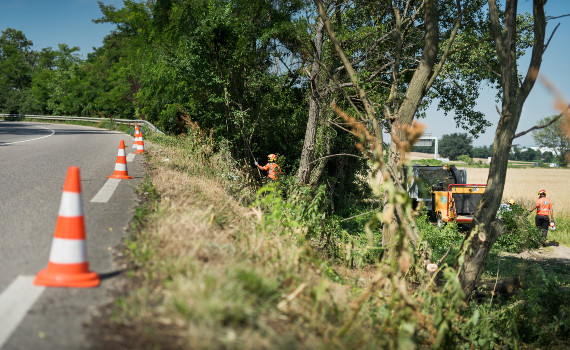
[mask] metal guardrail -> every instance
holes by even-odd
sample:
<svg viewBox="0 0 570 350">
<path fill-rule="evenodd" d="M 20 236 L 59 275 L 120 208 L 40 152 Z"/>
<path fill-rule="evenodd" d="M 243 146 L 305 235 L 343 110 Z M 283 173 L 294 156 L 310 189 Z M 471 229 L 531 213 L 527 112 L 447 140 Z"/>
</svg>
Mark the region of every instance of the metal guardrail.
<svg viewBox="0 0 570 350">
<path fill-rule="evenodd" d="M 37 115 L 15 114 L 0 114 L 0 117 L 5 117 L 33 119 L 52 120 L 67 120 L 88 121 L 99 122 L 103 121 L 108 120 L 118 123 L 127 124 L 142 123 L 148 126 L 152 131 L 158 133 L 165 134 L 157 128 L 151 123 L 147 121 L 143 120 L 122 119 L 108 118 L 81 117 L 73 116 L 47 116 Z"/>
</svg>

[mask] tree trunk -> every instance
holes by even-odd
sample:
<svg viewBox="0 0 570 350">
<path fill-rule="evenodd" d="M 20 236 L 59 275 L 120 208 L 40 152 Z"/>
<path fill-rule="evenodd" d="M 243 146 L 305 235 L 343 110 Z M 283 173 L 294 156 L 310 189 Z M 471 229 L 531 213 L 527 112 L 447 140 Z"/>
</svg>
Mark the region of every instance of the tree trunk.
<svg viewBox="0 0 570 350">
<path fill-rule="evenodd" d="M 435 65 L 438 51 L 439 37 L 439 33 L 437 7 L 437 1 L 431 1 L 425 2 L 425 41 L 423 53 L 419 65 L 414 74 L 407 90 L 406 95 L 395 117 L 395 121 L 392 124 L 392 133 L 401 140 L 405 140 L 405 136 L 402 129 L 403 125 L 411 125 L 415 114 L 424 96 L 429 88 L 429 84 L 433 69 Z M 400 150 L 396 146 L 395 142 L 391 142 L 389 150 L 388 162 L 387 167 L 391 174 L 393 185 L 402 186 L 403 180 L 402 170 L 399 166 L 401 158 Z M 382 240 L 383 247 L 389 247 L 393 243 L 396 231 L 389 229 L 386 224 L 383 229 Z M 385 258 L 390 258 L 386 254 Z"/>
<path fill-rule="evenodd" d="M 495 218 L 503 194 L 509 153 L 518 124 L 523 105 L 535 82 L 541 62 L 544 49 L 545 29 L 546 23 L 544 11 L 545 0 L 534 0 L 533 8 L 534 16 L 534 42 L 530 65 L 523 83 L 519 85 L 516 61 L 516 24 L 517 0 L 506 1 L 504 30 L 501 30 L 496 0 L 489 0 L 489 14 L 497 53 L 501 69 L 501 88 L 503 93 L 500 119 L 496 130 L 489 173 L 486 190 L 474 214 L 474 224 L 468 239 L 464 241 L 463 246 L 465 253 L 463 263 L 460 256 L 456 262 L 456 266 L 460 271 L 459 279 L 468 301 L 483 270 L 488 253 L 494 243 L 497 239 L 502 227 L 501 221 Z"/>
<path fill-rule="evenodd" d="M 319 86 L 319 77 L 320 67 L 318 62 L 321 58 L 323 41 L 324 27 L 323 20 L 319 17 L 318 19 L 315 38 L 315 56 L 312 65 L 309 78 L 310 84 L 309 114 L 304 142 L 299 167 L 297 174 L 297 182 L 304 184 L 309 184 L 311 175 L 312 163 L 314 159 L 314 154 L 316 143 L 316 138 L 320 107 L 321 97 L 318 92 Z"/>
</svg>

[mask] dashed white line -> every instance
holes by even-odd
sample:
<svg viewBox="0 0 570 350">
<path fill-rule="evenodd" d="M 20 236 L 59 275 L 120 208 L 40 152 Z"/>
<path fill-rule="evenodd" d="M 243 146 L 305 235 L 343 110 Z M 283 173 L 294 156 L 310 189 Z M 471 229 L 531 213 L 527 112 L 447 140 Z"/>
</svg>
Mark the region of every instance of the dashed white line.
<svg viewBox="0 0 570 350">
<path fill-rule="evenodd" d="M 106 182 L 96 195 L 91 200 L 91 202 L 103 203 L 107 203 L 111 197 L 118 186 L 121 180 L 119 179 L 110 178 Z"/>
<path fill-rule="evenodd" d="M 0 328 L 0 349 L 2 347 L 36 301 L 46 288 L 33 285 L 34 276 L 18 276 L 0 296 Z"/>
</svg>

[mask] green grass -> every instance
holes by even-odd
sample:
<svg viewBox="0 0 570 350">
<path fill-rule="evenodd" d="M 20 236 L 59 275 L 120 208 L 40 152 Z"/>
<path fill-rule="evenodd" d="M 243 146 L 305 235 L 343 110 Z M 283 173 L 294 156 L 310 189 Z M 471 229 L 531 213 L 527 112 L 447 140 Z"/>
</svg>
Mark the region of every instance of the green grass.
<svg viewBox="0 0 570 350">
<path fill-rule="evenodd" d="M 563 216 L 556 216 L 555 219 L 556 226 L 556 230 L 550 230 L 547 237 L 549 241 L 553 241 L 566 246 L 570 247 L 570 216 L 565 215 Z"/>
</svg>

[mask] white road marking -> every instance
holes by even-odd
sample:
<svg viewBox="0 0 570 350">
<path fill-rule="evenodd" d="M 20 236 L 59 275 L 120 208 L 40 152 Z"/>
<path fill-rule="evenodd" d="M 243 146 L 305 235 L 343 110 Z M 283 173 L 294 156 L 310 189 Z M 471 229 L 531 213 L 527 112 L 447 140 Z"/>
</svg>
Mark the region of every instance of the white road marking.
<svg viewBox="0 0 570 350">
<path fill-rule="evenodd" d="M 107 203 L 113 194 L 118 185 L 121 180 L 119 179 L 110 178 L 107 181 L 96 195 L 91 200 L 91 202 L 106 203 Z"/>
<path fill-rule="evenodd" d="M 134 153 L 129 153 L 126 157 L 127 162 L 132 162 L 134 159 L 136 154 Z"/>
<path fill-rule="evenodd" d="M 37 286 L 33 285 L 34 276 L 18 276 L 0 296 L 0 328 L 0 349 L 2 347 L 36 301 L 45 289 L 45 287 Z"/>
<path fill-rule="evenodd" d="M 34 127 L 42 128 L 47 130 L 51 131 L 51 134 L 31 139 L 19 141 L 3 143 L 3 145 L 8 145 L 13 144 L 26 142 L 33 141 L 41 139 L 52 136 L 55 132 L 54 130 L 46 128 L 47 127 L 37 126 L 34 125 Z"/>
</svg>

